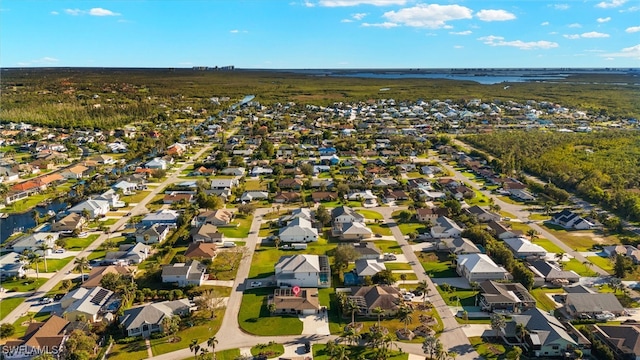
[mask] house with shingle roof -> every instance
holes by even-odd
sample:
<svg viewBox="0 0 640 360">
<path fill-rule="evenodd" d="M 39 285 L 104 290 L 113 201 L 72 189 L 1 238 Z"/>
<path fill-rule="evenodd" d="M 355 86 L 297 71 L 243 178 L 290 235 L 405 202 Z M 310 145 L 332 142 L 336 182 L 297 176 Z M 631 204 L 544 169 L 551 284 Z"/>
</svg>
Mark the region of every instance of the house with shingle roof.
<svg viewBox="0 0 640 360">
<path fill-rule="evenodd" d="M 591 328 L 595 336 L 607 345 L 613 353 L 620 356 L 625 359 L 631 359 L 640 360 L 640 324 L 623 324 L 614 326 L 597 324 Z"/>
<path fill-rule="evenodd" d="M 111 265 L 107 266 L 103 266 L 93 267 L 88 275 L 87 279 L 82 283 L 82 287 L 88 289 L 98 287 L 104 275 L 111 273 L 129 277 L 132 275 L 131 268 L 127 266 L 120 266 Z"/>
<path fill-rule="evenodd" d="M 318 230 L 313 226 L 311 222 L 303 217 L 296 217 L 287 224 L 287 226 L 280 229 L 278 236 L 282 242 L 291 243 L 306 243 L 316 241 L 318 240 Z"/>
<path fill-rule="evenodd" d="M 457 256 L 457 263 L 456 270 L 459 275 L 465 278 L 470 282 L 478 282 L 486 280 L 505 280 L 510 275 L 505 268 L 497 265 L 490 257 L 485 254 L 465 254 Z"/>
<path fill-rule="evenodd" d="M 449 218 L 445 216 L 439 216 L 436 220 L 430 231 L 433 238 L 453 238 L 460 237 L 463 230 L 456 222 Z"/>
<path fill-rule="evenodd" d="M 589 294 L 573 293 L 566 294 L 565 307 L 568 314 L 572 316 L 577 317 L 584 313 L 592 316 L 606 312 L 610 312 L 617 316 L 621 315 L 626 312 L 621 304 L 614 294 L 610 293 L 593 293 Z"/>
<path fill-rule="evenodd" d="M 272 297 L 267 301 L 275 305 L 275 314 L 303 314 L 305 315 L 317 313 L 320 309 L 318 294 L 318 288 L 301 288 L 298 293 L 294 293 L 291 288 L 276 288 Z"/>
<path fill-rule="evenodd" d="M 192 260 L 187 263 L 179 263 L 163 266 L 161 277 L 163 283 L 176 283 L 181 287 L 189 286 L 190 285 L 201 286 L 207 277 L 206 271 L 206 267 L 196 260 Z"/>
<path fill-rule="evenodd" d="M 526 239 L 521 237 L 511 238 L 504 239 L 504 242 L 507 246 L 513 253 L 515 257 L 520 258 L 529 258 L 533 257 L 538 258 L 542 258 L 546 256 L 547 252 L 544 248 L 536 244 L 531 243 L 530 241 Z"/>
<path fill-rule="evenodd" d="M 125 310 L 123 315 L 120 318 L 120 324 L 127 333 L 128 336 L 139 336 L 148 337 L 152 333 L 162 331 L 162 320 L 167 317 L 171 317 L 175 315 L 183 316 L 189 314 L 192 307 L 188 299 L 179 299 L 181 300 L 166 301 L 142 305 L 137 307 Z"/>
<path fill-rule="evenodd" d="M 217 248 L 216 244 L 212 243 L 198 242 L 192 242 L 189 246 L 185 252 L 184 256 L 188 259 L 212 259 L 215 257 Z"/>
<path fill-rule="evenodd" d="M 302 255 L 284 256 L 280 257 L 275 266 L 275 275 L 277 286 L 285 286 L 316 287 L 325 288 L 330 287 L 331 277 L 329 262 L 328 257 L 324 255 L 320 255 L 300 254 Z"/>
<path fill-rule="evenodd" d="M 68 336 L 67 329 L 70 322 L 56 315 L 52 315 L 49 319 L 43 322 L 35 322 L 29 323 L 24 336 L 17 340 L 10 340 L 5 343 L 4 348 L 7 351 L 2 353 L 9 359 L 20 359 L 31 358 L 41 354 L 41 352 L 54 353 L 63 348 L 65 342 Z"/>
<path fill-rule="evenodd" d="M 355 301 L 359 308 L 358 313 L 364 316 L 378 316 L 372 311 L 379 307 L 384 311 L 383 316 L 392 316 L 397 313 L 401 302 L 401 294 L 398 288 L 391 286 L 376 285 L 372 286 L 355 287 L 351 289 L 351 294 L 347 299 Z"/>
<path fill-rule="evenodd" d="M 536 306 L 536 301 L 533 297 L 523 285 L 519 283 L 500 283 L 490 280 L 486 280 L 479 284 L 481 292 L 480 297 L 480 305 L 483 311 L 489 311 L 491 312 L 496 310 L 505 311 L 512 313 L 518 313 L 532 308 Z"/>
<path fill-rule="evenodd" d="M 63 312 L 63 316 L 70 321 L 78 321 L 80 317 L 91 322 L 97 322 L 99 319 L 99 314 L 102 307 L 107 303 L 114 293 L 111 291 L 98 286 L 91 288 L 80 287 L 66 294 L 60 301 Z"/>
</svg>

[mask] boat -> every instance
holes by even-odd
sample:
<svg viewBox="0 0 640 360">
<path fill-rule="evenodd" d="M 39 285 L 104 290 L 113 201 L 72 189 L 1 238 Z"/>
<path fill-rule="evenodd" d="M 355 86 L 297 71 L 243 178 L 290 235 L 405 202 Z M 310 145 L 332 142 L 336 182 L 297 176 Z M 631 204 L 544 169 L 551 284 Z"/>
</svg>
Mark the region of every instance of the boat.
<svg viewBox="0 0 640 360">
<path fill-rule="evenodd" d="M 9 214 L 0 212 L 0 219 L 4 219 L 8 218 Z"/>
</svg>

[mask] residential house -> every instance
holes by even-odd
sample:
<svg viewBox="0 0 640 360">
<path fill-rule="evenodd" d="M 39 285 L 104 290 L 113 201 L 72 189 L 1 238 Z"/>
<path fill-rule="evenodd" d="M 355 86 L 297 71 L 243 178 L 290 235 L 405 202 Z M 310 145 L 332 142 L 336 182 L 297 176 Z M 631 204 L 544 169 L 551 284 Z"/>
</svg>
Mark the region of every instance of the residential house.
<svg viewBox="0 0 640 360">
<path fill-rule="evenodd" d="M 297 178 L 287 178 L 280 180 L 278 183 L 278 188 L 283 189 L 300 190 L 304 184 L 304 180 Z"/>
<path fill-rule="evenodd" d="M 501 218 L 500 215 L 493 213 L 487 210 L 476 205 L 474 205 L 464 210 L 469 214 L 474 216 L 481 222 L 488 222 L 493 221 L 495 222 L 500 221 Z"/>
<path fill-rule="evenodd" d="M 541 283 L 548 282 L 557 285 L 566 285 L 566 284 L 578 282 L 581 277 L 573 271 L 566 271 L 562 269 L 557 265 L 543 260 L 537 260 L 535 261 L 529 261 L 529 269 L 533 271 L 534 275 L 534 280 L 536 281 L 536 285 L 541 285 Z"/>
<path fill-rule="evenodd" d="M 200 260 L 207 259 L 212 260 L 216 255 L 217 246 L 213 243 L 198 242 L 194 242 L 189 245 L 184 255 L 186 259 L 196 259 Z"/>
<path fill-rule="evenodd" d="M 216 226 L 211 224 L 204 224 L 199 227 L 191 230 L 191 235 L 193 242 L 216 243 L 220 243 L 224 241 L 224 235 L 220 232 L 218 230 Z"/>
<path fill-rule="evenodd" d="M 0 256 L 0 280 L 4 280 L 11 277 L 15 277 L 20 278 L 25 276 L 26 272 L 24 263 L 20 261 L 21 254 L 16 252 L 9 252 Z"/>
<path fill-rule="evenodd" d="M 359 241 L 371 238 L 373 234 L 372 230 L 363 223 L 357 222 L 350 223 L 345 223 L 334 225 L 332 228 L 332 236 L 337 237 L 341 240 L 346 241 Z"/>
<path fill-rule="evenodd" d="M 449 212 L 448 209 L 444 208 L 432 207 L 434 208 L 418 208 L 416 211 L 416 218 L 419 222 L 435 224 L 438 218 L 444 216 L 448 216 Z"/>
<path fill-rule="evenodd" d="M 109 208 L 121 208 L 126 206 L 126 202 L 120 201 L 120 195 L 113 189 L 108 189 L 108 190 L 98 196 L 93 200 L 96 200 L 107 201 L 109 206 Z"/>
<path fill-rule="evenodd" d="M 382 316 L 392 316 L 396 315 L 400 307 L 401 302 L 401 294 L 398 288 L 391 286 L 376 285 L 372 286 L 355 287 L 351 289 L 351 295 L 347 296 L 349 301 L 354 301 L 358 306 L 358 314 L 365 316 L 378 316 L 378 314 L 374 311 L 377 307 L 383 310 Z"/>
<path fill-rule="evenodd" d="M 150 247 L 144 244 L 140 243 L 134 244 L 124 244 L 119 246 L 118 251 L 107 252 L 105 256 L 105 263 L 118 264 L 123 265 L 138 264 L 147 259 L 149 255 L 150 251 Z"/>
<path fill-rule="evenodd" d="M 179 299 L 181 300 L 166 301 L 142 305 L 137 307 L 125 310 L 123 314 L 120 318 L 120 326 L 127 332 L 127 336 L 138 336 L 149 337 L 151 333 L 162 331 L 162 323 L 163 319 L 176 315 L 181 316 L 185 316 L 190 313 L 192 306 L 188 299 Z"/>
<path fill-rule="evenodd" d="M 22 235 L 15 240 L 12 246 L 12 251 L 20 254 L 27 250 L 36 252 L 41 255 L 50 255 L 55 247 L 55 243 L 59 237 L 59 233 L 53 232 L 37 232 L 35 233 Z M 46 244 L 49 248 L 48 250 L 44 251 L 38 249 L 41 244 Z"/>
<path fill-rule="evenodd" d="M 68 337 L 68 333 L 67 328 L 70 322 L 56 315 L 52 315 L 49 319 L 44 322 L 30 322 L 23 336 L 17 340 L 9 340 L 4 345 L 3 354 L 6 359 L 30 359 L 43 353 L 48 353 L 54 356 L 59 354 L 60 349 L 64 349 L 64 344 Z"/>
<path fill-rule="evenodd" d="M 187 145 L 179 143 L 174 143 L 167 148 L 165 152 L 168 155 L 180 157 L 181 156 L 185 153 L 187 149 Z"/>
<path fill-rule="evenodd" d="M 282 242 L 289 243 L 306 243 L 316 241 L 318 240 L 318 230 L 314 227 L 310 221 L 302 217 L 296 217 L 288 223 L 286 227 L 280 229 L 278 237 Z"/>
<path fill-rule="evenodd" d="M 616 359 L 640 360 L 640 324 L 636 323 L 634 324 L 623 324 L 614 326 L 610 325 L 598 324 L 594 325 L 591 329 L 596 338 L 597 338 L 610 348 Z"/>
<path fill-rule="evenodd" d="M 135 233 L 135 239 L 137 242 L 147 244 L 145 245 L 160 243 L 164 241 L 170 232 L 171 226 L 164 224 L 156 223 L 148 227 L 142 228 L 138 228 Z"/>
<path fill-rule="evenodd" d="M 390 202 L 397 201 L 406 200 L 410 198 L 410 195 L 405 192 L 406 191 L 401 190 L 397 190 L 385 189 L 382 196 L 385 202 L 389 203 Z"/>
<path fill-rule="evenodd" d="M 439 239 L 435 245 L 436 251 L 443 252 L 447 252 L 458 255 L 461 254 L 477 254 L 481 253 L 480 249 L 470 240 L 462 237 L 455 238 L 443 238 Z"/>
<path fill-rule="evenodd" d="M 547 253 L 546 249 L 536 244 L 531 243 L 530 241 L 521 237 L 517 237 L 513 238 L 504 239 L 504 242 L 511 251 L 512 251 L 516 258 L 544 258 Z"/>
<path fill-rule="evenodd" d="M 376 187 L 393 187 L 397 185 L 398 185 L 398 183 L 395 179 L 391 178 L 377 178 L 373 180 L 373 186 Z"/>
<path fill-rule="evenodd" d="M 449 218 L 445 216 L 441 216 L 436 219 L 435 224 L 431 228 L 430 233 L 433 238 L 453 238 L 460 237 L 463 230 L 456 222 Z"/>
<path fill-rule="evenodd" d="M 206 271 L 206 267 L 197 260 L 192 260 L 187 263 L 179 263 L 163 266 L 161 277 L 163 283 L 176 283 L 181 287 L 189 286 L 190 285 L 201 286 L 207 277 Z"/>
<path fill-rule="evenodd" d="M 100 286 L 101 281 L 104 275 L 111 273 L 126 277 L 132 277 L 134 268 L 126 266 L 107 265 L 109 266 L 101 266 L 93 267 L 88 275 L 87 279 L 82 283 L 82 288 L 90 289 Z"/>
<path fill-rule="evenodd" d="M 506 326 L 503 332 L 506 338 L 516 338 L 520 336 L 517 332 L 517 325 L 522 324 L 527 330 L 524 341 L 525 346 L 533 352 L 534 356 L 547 358 L 550 357 L 561 357 L 568 353 L 572 353 L 574 349 L 580 348 L 579 342 L 571 336 L 570 331 L 571 324 L 564 325 L 555 317 L 551 315 L 546 311 L 534 307 L 519 314 L 512 315 L 511 321 L 507 322 Z M 573 334 L 577 333 L 572 331 Z"/>
<path fill-rule="evenodd" d="M 308 221 L 313 222 L 314 218 L 311 208 L 298 208 L 293 210 L 292 210 L 290 214 L 282 215 L 278 220 L 279 224 L 284 225 L 282 224 L 287 224 L 291 221 L 297 218 L 302 218 Z"/>
<path fill-rule="evenodd" d="M 88 216 L 93 219 L 104 216 L 108 213 L 110 209 L 110 205 L 109 201 L 105 200 L 91 199 L 91 198 L 77 204 L 69 209 L 68 212 L 81 214 L 85 213 L 85 209 L 88 213 Z"/>
<path fill-rule="evenodd" d="M 365 221 L 364 216 L 358 213 L 350 207 L 342 206 L 334 208 L 331 212 L 332 220 L 334 224 L 354 223 L 355 222 L 364 223 Z"/>
<path fill-rule="evenodd" d="M 196 226 L 200 226 L 204 224 L 211 224 L 217 226 L 223 226 L 228 225 L 231 221 L 233 217 L 233 213 L 225 209 L 217 209 L 219 210 L 207 211 L 202 211 L 194 217 L 192 225 Z"/>
<path fill-rule="evenodd" d="M 148 213 L 145 217 L 141 219 L 139 226 L 148 227 L 154 224 L 163 224 L 173 226 L 177 226 L 177 222 L 179 215 L 178 211 L 167 209 L 162 209 L 152 213 Z"/>
<path fill-rule="evenodd" d="M 565 309 L 570 316 L 577 317 L 586 314 L 593 316 L 605 312 L 609 312 L 617 316 L 623 315 L 625 311 L 619 301 L 613 293 L 570 293 L 566 295 L 565 305 Z"/>
<path fill-rule="evenodd" d="M 93 157 L 92 158 L 93 161 L 100 165 L 111 165 L 115 163 L 115 160 L 111 156 L 103 154 L 100 154 Z"/>
<path fill-rule="evenodd" d="M 200 167 L 189 174 L 189 176 L 211 176 L 215 175 L 215 170 L 214 168 L 210 168 L 210 169 L 203 166 L 200 166 Z"/>
<path fill-rule="evenodd" d="M 150 161 L 145 164 L 145 168 L 153 170 L 165 170 L 169 167 L 167 161 L 161 158 L 154 158 L 154 159 Z"/>
<path fill-rule="evenodd" d="M 255 166 L 251 171 L 250 175 L 253 177 L 263 176 L 265 175 L 269 175 L 273 174 L 273 169 L 259 166 Z"/>
<path fill-rule="evenodd" d="M 376 247 L 376 245 L 372 242 L 366 241 L 368 242 L 362 242 L 344 245 L 339 246 L 352 246 L 360 255 L 359 259 L 378 259 L 382 256 L 382 251 Z"/>
<path fill-rule="evenodd" d="M 536 307 L 536 300 L 521 283 L 499 283 L 491 280 L 487 280 L 480 283 L 480 305 L 483 311 L 487 311 L 492 312 L 497 310 L 512 313 L 519 313 L 530 309 Z"/>
<path fill-rule="evenodd" d="M 326 288 L 331 286 L 331 275 L 328 257 L 324 255 L 314 255 L 302 254 L 304 255 L 282 256 L 275 265 L 275 275 L 277 286 L 281 287 L 286 286 L 291 287 L 295 286 L 306 287 L 315 287 Z"/>
<path fill-rule="evenodd" d="M 490 221 L 487 225 L 488 229 L 495 234 L 498 238 L 502 240 L 510 238 L 515 238 L 519 237 L 523 235 L 522 231 L 516 230 L 510 230 L 504 225 L 495 221 Z"/>
<path fill-rule="evenodd" d="M 276 203 L 289 203 L 293 202 L 300 201 L 301 197 L 300 193 L 294 192 L 279 192 L 279 193 L 275 195 L 273 199 L 275 204 Z"/>
<path fill-rule="evenodd" d="M 511 197 L 517 200 L 526 202 L 530 201 L 534 201 L 536 198 L 529 192 L 523 189 L 509 189 L 508 191 Z"/>
<path fill-rule="evenodd" d="M 618 255 L 626 256 L 632 260 L 635 265 L 640 264 L 640 249 L 631 245 L 615 245 L 611 246 L 605 246 L 602 251 L 613 261 L 615 261 L 615 257 Z"/>
<path fill-rule="evenodd" d="M 564 209 L 564 210 L 558 213 L 552 215 L 551 222 L 552 222 L 561 226 L 565 228 L 570 229 L 584 230 L 593 228 L 594 224 L 581 217 L 580 215 L 568 209 Z"/>
<path fill-rule="evenodd" d="M 77 321 L 83 318 L 87 321 L 92 322 L 96 322 L 100 320 L 100 310 L 110 299 L 114 293 L 111 291 L 98 286 L 90 289 L 84 287 L 80 287 L 67 293 L 60 301 L 63 312 L 63 316 L 70 321 Z"/>
<path fill-rule="evenodd" d="M 485 254 L 463 254 L 457 256 L 457 263 L 456 270 L 458 274 L 466 279 L 470 282 L 480 282 L 486 280 L 504 280 L 508 278 L 509 274 L 504 267 L 498 266 L 490 257 Z"/>
<path fill-rule="evenodd" d="M 220 171 L 221 176 L 222 175 L 230 175 L 240 177 L 245 175 L 246 171 L 247 170 L 243 167 L 229 167 Z"/>
<path fill-rule="evenodd" d="M 238 180 L 236 179 L 212 179 L 210 189 L 215 190 L 232 189 L 237 186 L 238 186 Z"/>
<path fill-rule="evenodd" d="M 59 173 L 66 179 L 80 179 L 84 177 L 88 173 L 89 169 L 89 168 L 86 167 L 78 164 L 73 166 L 66 169 Z"/>
<path fill-rule="evenodd" d="M 314 192 L 311 194 L 313 202 L 321 202 L 334 201 L 338 199 L 338 194 L 337 192 L 317 191 L 318 192 Z"/>
<path fill-rule="evenodd" d="M 275 314 L 297 314 L 308 315 L 318 313 L 320 309 L 318 293 L 318 288 L 302 288 L 296 293 L 290 288 L 276 288 L 272 297 L 270 295 L 268 302 L 275 305 Z"/>
<path fill-rule="evenodd" d="M 53 232 L 59 232 L 65 234 L 69 234 L 76 230 L 80 231 L 86 223 L 86 219 L 82 215 L 78 213 L 72 213 L 57 221 L 51 224 L 50 230 Z"/>
<path fill-rule="evenodd" d="M 248 202 L 261 200 L 265 200 L 269 198 L 269 193 L 264 191 L 247 191 L 242 194 L 240 201 L 244 202 Z"/>
<path fill-rule="evenodd" d="M 386 270 L 386 265 L 382 262 L 380 262 L 376 259 L 356 259 L 355 262 L 355 270 L 354 270 L 356 274 L 360 279 L 364 279 L 365 276 L 369 276 L 371 277 L 384 270 Z"/>
<path fill-rule="evenodd" d="M 163 204 L 171 204 L 183 202 L 190 203 L 195 202 L 193 194 L 189 193 L 177 192 L 173 192 L 169 194 L 165 194 L 163 198 Z"/>
</svg>

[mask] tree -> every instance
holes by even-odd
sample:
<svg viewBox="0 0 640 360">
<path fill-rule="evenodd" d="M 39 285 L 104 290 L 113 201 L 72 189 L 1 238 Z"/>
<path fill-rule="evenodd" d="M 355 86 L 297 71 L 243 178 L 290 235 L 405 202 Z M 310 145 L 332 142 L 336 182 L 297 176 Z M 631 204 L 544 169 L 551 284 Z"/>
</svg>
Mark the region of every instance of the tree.
<svg viewBox="0 0 640 360">
<path fill-rule="evenodd" d="M 382 270 L 373 276 L 372 281 L 377 284 L 382 284 L 391 285 L 396 282 L 395 281 L 395 276 L 392 272 L 391 270 Z"/>
<path fill-rule="evenodd" d="M 632 269 L 632 264 L 631 259 L 621 254 L 617 254 L 615 258 L 614 269 L 614 276 L 620 279 L 624 278 L 629 270 L 631 267 Z"/>
<path fill-rule="evenodd" d="M 309 163 L 304 163 L 299 166 L 300 170 L 304 175 L 308 177 L 313 175 L 313 165 L 312 165 Z"/>
<path fill-rule="evenodd" d="M 97 336 L 92 334 L 88 334 L 83 331 L 79 330 L 74 330 L 69 336 L 69 337 L 65 343 L 65 349 L 67 353 L 66 359 L 80 360 L 89 359 L 93 356 L 95 351 L 97 340 Z"/>
<path fill-rule="evenodd" d="M 347 341 L 348 343 L 353 345 L 357 344 L 361 337 L 361 336 L 358 332 L 355 326 L 352 326 L 348 327 L 343 335 L 343 336 Z"/>
<path fill-rule="evenodd" d="M 192 339 L 191 344 L 190 342 L 189 347 L 190 351 L 194 353 L 194 356 L 196 360 L 197 360 L 197 355 L 201 347 L 200 346 L 198 342 L 198 339 Z"/>
<path fill-rule="evenodd" d="M 277 309 L 277 307 L 275 303 L 271 302 L 272 303 L 269 303 L 267 307 L 269 312 L 269 313 L 273 315 Z"/>
<path fill-rule="evenodd" d="M 75 268 L 81 272 L 81 279 L 84 283 L 84 270 L 88 269 L 89 263 L 89 262 L 86 257 L 82 257 L 80 258 L 75 258 L 74 262 L 76 266 Z"/>
<path fill-rule="evenodd" d="M 255 210 L 255 206 L 251 204 L 242 204 L 238 206 L 238 212 L 241 214 L 247 215 L 252 214 Z"/>
<path fill-rule="evenodd" d="M 349 360 L 350 358 L 351 353 L 347 348 L 347 347 L 340 345 L 336 345 L 333 353 L 330 359 L 335 360 Z"/>
<path fill-rule="evenodd" d="M 354 261 L 360 257 L 360 255 L 353 246 L 349 245 L 342 245 L 337 247 L 333 250 L 334 264 L 335 269 L 339 275 L 342 271 L 342 270 L 346 268 L 350 262 Z"/>
<path fill-rule="evenodd" d="M 500 332 L 504 329 L 506 325 L 506 321 L 504 316 L 500 314 L 493 313 L 491 316 L 491 329 L 495 331 L 495 336 L 497 339 L 500 335 Z"/>
<path fill-rule="evenodd" d="M 506 354 L 506 358 L 510 360 L 519 360 L 522 353 L 523 352 L 521 348 L 517 346 L 515 346 Z"/>
<path fill-rule="evenodd" d="M 609 286 L 614 292 L 615 295 L 618 291 L 623 289 L 624 287 L 620 278 L 614 277 L 609 279 Z"/>
<path fill-rule="evenodd" d="M 451 351 L 447 353 L 448 357 L 452 360 L 456 360 L 456 359 L 459 354 L 455 351 Z"/>
<path fill-rule="evenodd" d="M 47 259 L 46 257 L 48 252 L 48 251 L 53 248 L 49 245 L 49 242 L 53 239 L 53 235 L 47 235 L 45 239 L 47 240 L 38 244 L 37 249 L 40 251 L 42 251 L 45 268 L 45 272 L 48 272 Z"/>
<path fill-rule="evenodd" d="M 280 237 L 277 237 L 277 235 L 274 239 L 274 247 L 275 245 L 276 249 L 278 249 L 281 243 L 281 241 Z"/>
<path fill-rule="evenodd" d="M 180 318 L 178 315 L 174 315 L 170 317 L 164 317 L 162 321 L 162 332 L 166 335 L 170 335 L 172 336 L 169 340 L 173 341 L 173 337 L 178 330 L 179 330 Z"/>
<path fill-rule="evenodd" d="M 211 315 L 210 318 L 211 319 L 215 318 L 215 311 L 221 307 L 224 302 L 224 298 L 218 294 L 215 290 L 205 290 L 200 296 L 196 298 L 196 303 L 198 307 L 202 310 L 209 311 Z"/>
<path fill-rule="evenodd" d="M 377 325 L 379 329 L 381 325 L 381 316 L 383 316 L 385 311 L 379 306 L 372 310 L 372 313 L 376 315 L 377 317 Z"/>
<path fill-rule="evenodd" d="M 108 290 L 113 291 L 115 292 L 123 281 L 121 275 L 116 273 L 105 273 L 100 281 L 100 286 Z"/>
<path fill-rule="evenodd" d="M 10 337 L 15 333 L 15 329 L 14 325 L 6 323 L 4 323 L 0 325 L 0 338 L 6 338 Z"/>
<path fill-rule="evenodd" d="M 413 315 L 413 309 L 409 306 L 405 305 L 401 305 L 398 312 L 398 317 L 400 321 L 404 323 L 405 327 L 404 326 L 405 335 L 408 331 L 408 326 L 413 320 L 412 313 Z"/>
<path fill-rule="evenodd" d="M 426 280 L 422 280 L 417 284 L 416 289 L 417 290 L 423 293 L 423 306 L 426 306 L 426 303 L 430 289 Z"/>
<path fill-rule="evenodd" d="M 407 276 L 405 273 L 401 273 L 400 275 L 400 279 L 403 281 L 403 285 L 406 282 Z"/>
<path fill-rule="evenodd" d="M 36 226 L 39 225 L 40 218 L 40 214 L 37 210 L 33 210 L 32 213 L 32 217 L 34 221 Z"/>
<path fill-rule="evenodd" d="M 43 352 L 36 356 L 31 358 L 33 360 L 56 360 L 56 357 L 52 354 L 48 352 Z"/>
<path fill-rule="evenodd" d="M 215 348 L 218 343 L 218 341 L 215 336 L 211 336 L 211 337 L 207 339 L 207 347 L 208 345 L 211 349 L 211 353 L 213 354 L 213 360 L 215 360 L 216 359 Z"/>
<path fill-rule="evenodd" d="M 315 212 L 316 220 L 320 222 L 323 226 L 326 226 L 330 224 L 331 220 L 331 215 L 324 205 L 319 205 Z"/>
<path fill-rule="evenodd" d="M 526 234 L 529 236 L 531 242 L 535 241 L 533 240 L 537 238 L 538 238 L 538 234 L 536 230 L 532 229 L 529 229 Z"/>
<path fill-rule="evenodd" d="M 353 299 L 348 299 L 346 305 L 346 310 L 351 313 L 351 324 L 355 326 L 355 313 L 360 310 L 358 303 Z"/>
<path fill-rule="evenodd" d="M 434 337 L 429 335 L 430 336 L 426 336 L 422 344 L 422 348 L 424 353 L 429 356 L 429 358 L 433 359 L 437 349 L 440 342 L 440 340 Z"/>
<path fill-rule="evenodd" d="M 398 222 L 402 223 L 406 223 L 412 220 L 413 215 L 410 211 L 404 210 L 402 210 L 398 215 Z"/>
<path fill-rule="evenodd" d="M 521 345 L 525 343 L 525 338 L 528 333 L 528 329 L 526 327 L 523 323 L 518 323 L 516 326 L 516 335 L 520 341 Z"/>
</svg>

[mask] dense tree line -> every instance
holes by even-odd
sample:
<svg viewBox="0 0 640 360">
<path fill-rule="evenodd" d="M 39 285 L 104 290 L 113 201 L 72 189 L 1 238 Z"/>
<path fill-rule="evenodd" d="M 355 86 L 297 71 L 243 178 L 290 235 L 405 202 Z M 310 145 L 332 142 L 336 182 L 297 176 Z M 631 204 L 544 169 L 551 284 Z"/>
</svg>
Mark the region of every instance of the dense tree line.
<svg viewBox="0 0 640 360">
<path fill-rule="evenodd" d="M 560 188 L 570 192 L 575 192 L 579 195 L 597 203 L 631 220 L 640 220 L 640 195 L 636 192 L 640 185 L 640 133 L 627 131 L 604 131 L 590 134 L 531 131 L 511 131 L 465 137 L 464 140 L 477 147 L 492 154 L 497 158 L 494 162 L 503 173 L 510 174 L 522 170 L 537 176 L 542 180 L 551 182 Z M 563 197 L 567 195 L 548 186 L 544 192 L 553 197 Z"/>
</svg>

